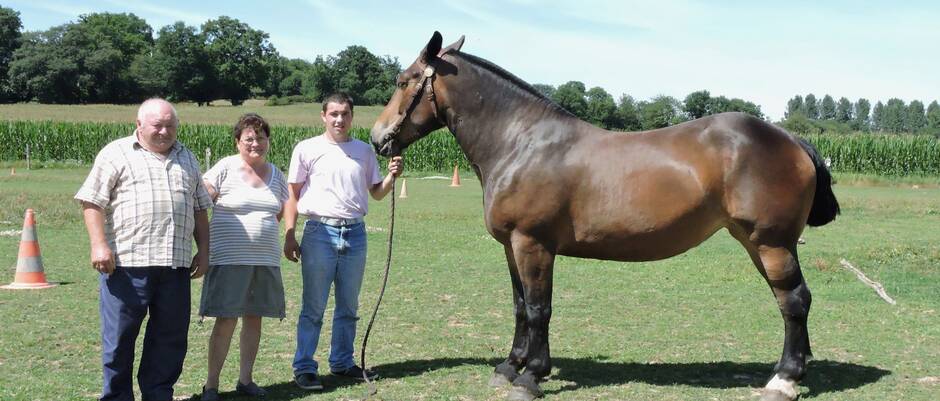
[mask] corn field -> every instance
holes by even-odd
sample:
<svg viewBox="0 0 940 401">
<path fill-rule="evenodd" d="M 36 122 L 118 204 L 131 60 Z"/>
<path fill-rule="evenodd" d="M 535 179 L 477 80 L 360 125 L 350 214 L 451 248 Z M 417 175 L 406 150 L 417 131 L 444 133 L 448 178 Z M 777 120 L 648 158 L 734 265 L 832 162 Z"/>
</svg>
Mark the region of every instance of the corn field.
<svg viewBox="0 0 940 401">
<path fill-rule="evenodd" d="M 815 145 L 822 156 L 831 160 L 834 172 L 871 174 L 885 176 L 940 176 L 940 140 L 932 136 L 853 134 L 849 135 L 810 135 L 805 138 Z M 37 162 L 58 161 L 76 161 L 83 164 L 91 164 L 98 151 L 112 140 L 131 134 L 134 128 L 133 124 L 114 123 L 31 121 L 0 121 L 0 161 L 25 160 L 27 145 L 32 160 Z M 463 171 L 469 168 L 468 162 L 448 130 L 439 130 L 409 147 L 404 154 L 408 171 L 449 172 L 456 163 Z M 236 153 L 230 127 L 221 125 L 201 125 L 187 124 L 180 128 L 179 139 L 205 164 L 206 148 L 211 150 L 210 162 L 214 162 L 225 156 Z M 300 141 L 323 132 L 322 128 L 275 126 L 272 130 L 269 160 L 282 169 L 288 168 L 291 149 Z M 357 127 L 351 130 L 352 136 L 369 143 L 369 129 Z"/>
<path fill-rule="evenodd" d="M 118 123 L 30 121 L 2 121 L 0 125 L 0 161 L 25 160 L 28 145 L 31 160 L 36 162 L 59 161 L 73 161 L 90 165 L 98 151 L 109 142 L 132 133 L 135 125 Z M 456 163 L 465 171 L 470 165 L 457 145 L 453 136 L 446 130 L 439 130 L 409 147 L 404 154 L 407 170 L 429 172 L 449 172 Z M 206 149 L 210 150 L 210 164 L 226 156 L 236 153 L 231 127 L 220 125 L 198 125 L 188 124 L 180 127 L 178 139 L 206 165 Z M 274 126 L 271 133 L 271 148 L 268 155 L 268 160 L 286 172 L 292 149 L 300 141 L 323 132 L 323 127 L 296 127 Z M 349 133 L 354 137 L 369 143 L 369 129 L 356 127 Z M 385 166 L 384 159 L 379 166 Z"/>
</svg>

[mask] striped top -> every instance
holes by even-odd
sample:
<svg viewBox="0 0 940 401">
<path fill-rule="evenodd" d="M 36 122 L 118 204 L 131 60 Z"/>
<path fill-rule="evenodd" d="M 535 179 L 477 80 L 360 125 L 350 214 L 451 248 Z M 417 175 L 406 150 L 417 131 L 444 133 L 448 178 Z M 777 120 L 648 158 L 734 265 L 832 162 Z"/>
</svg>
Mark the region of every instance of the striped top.
<svg viewBox="0 0 940 401">
<path fill-rule="evenodd" d="M 258 188 L 252 187 L 242 179 L 240 169 L 243 163 L 240 155 L 233 155 L 220 160 L 202 178 L 214 187 L 218 193 L 210 222 L 210 265 L 243 265 L 280 266 L 281 250 L 279 238 L 279 224 L 277 217 L 288 197 L 286 180 L 282 172 L 272 164 L 268 163 L 271 173 L 265 186 Z"/>
<path fill-rule="evenodd" d="M 74 198 L 102 207 L 105 215 L 105 237 L 115 257 L 116 266 L 129 267 L 163 266 L 177 268 L 188 268 L 192 262 L 192 247 L 195 224 L 194 212 L 211 208 L 211 201 L 200 179 L 199 163 L 193 154 L 179 142 L 174 143 L 167 157 L 159 156 L 142 147 L 135 134 L 111 142 L 100 151 L 89 174 Z"/>
</svg>

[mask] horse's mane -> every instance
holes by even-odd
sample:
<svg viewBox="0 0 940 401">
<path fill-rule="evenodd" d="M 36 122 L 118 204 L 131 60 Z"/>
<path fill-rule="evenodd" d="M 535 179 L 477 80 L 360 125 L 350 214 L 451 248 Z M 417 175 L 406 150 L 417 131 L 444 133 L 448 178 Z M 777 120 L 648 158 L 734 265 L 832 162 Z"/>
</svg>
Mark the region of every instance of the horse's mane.
<svg viewBox="0 0 940 401">
<path fill-rule="evenodd" d="M 477 56 L 457 51 L 448 53 L 469 63 L 474 66 L 489 72 L 512 85 L 510 86 L 529 96 L 533 97 L 536 101 L 554 110 L 569 116 L 575 117 L 574 115 L 550 99 L 523 80 L 493 63 Z"/>
</svg>

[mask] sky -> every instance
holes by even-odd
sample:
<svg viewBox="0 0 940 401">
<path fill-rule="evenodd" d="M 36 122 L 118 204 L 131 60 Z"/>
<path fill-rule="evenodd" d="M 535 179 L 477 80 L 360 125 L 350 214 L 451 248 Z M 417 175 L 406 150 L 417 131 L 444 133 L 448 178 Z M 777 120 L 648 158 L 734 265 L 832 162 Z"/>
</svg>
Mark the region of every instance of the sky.
<svg viewBox="0 0 940 401">
<path fill-rule="evenodd" d="M 442 0 L 422 2 L 393 1 L 317 0 L 250 1 L 112 0 L 5 0 L 3 6 L 19 11 L 25 30 L 42 30 L 78 19 L 79 15 L 95 12 L 130 12 L 146 20 L 156 31 L 178 20 L 196 26 L 224 14 L 270 34 L 270 41 L 282 56 L 312 60 L 318 55 L 334 55 L 352 44 L 364 46 L 375 55 L 397 57 L 404 68 L 411 64 L 436 29 L 443 34 L 445 45 L 467 36 L 462 51 L 485 58 L 526 81 L 557 86 L 570 81 L 582 81 L 588 89 L 599 85 L 618 100 L 623 93 L 643 101 L 662 94 L 680 99 L 697 90 L 708 90 L 712 96 L 738 97 L 756 103 L 773 121 L 782 118 L 789 98 L 812 93 L 820 100 L 825 94 L 854 101 L 864 97 L 873 103 L 897 97 L 907 102 L 918 99 L 926 104 L 940 98 L 940 1 L 749 1 L 743 0 L 571 1 L 537 0 L 475 1 Z"/>
</svg>

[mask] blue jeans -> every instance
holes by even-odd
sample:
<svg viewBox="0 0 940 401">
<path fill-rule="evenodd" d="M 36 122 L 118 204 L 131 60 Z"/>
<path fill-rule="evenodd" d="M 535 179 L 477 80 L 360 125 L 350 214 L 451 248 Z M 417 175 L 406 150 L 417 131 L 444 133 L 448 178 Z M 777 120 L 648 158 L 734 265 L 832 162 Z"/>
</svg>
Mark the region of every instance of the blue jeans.
<svg viewBox="0 0 940 401">
<path fill-rule="evenodd" d="M 150 315 L 146 329 L 137 379 L 143 400 L 171 400 L 173 396 L 173 387 L 180 375 L 187 349 L 187 340 L 190 318 L 190 278 L 188 269 L 172 269 L 168 267 L 137 267 L 131 268 L 117 267 L 111 275 L 100 274 L 100 310 L 102 343 L 103 389 L 100 400 L 134 400 L 132 382 L 135 342 L 145 316 Z"/>
<path fill-rule="evenodd" d="M 337 371 L 346 369 L 354 365 L 353 355 L 357 321 L 358 299 L 366 261 L 367 241 L 364 223 L 338 227 L 323 224 L 316 221 L 306 221 L 300 247 L 303 284 L 302 306 L 297 325 L 297 346 L 293 364 L 294 375 L 317 372 L 318 364 L 314 359 L 323 323 L 323 318 L 330 292 L 331 284 L 335 284 L 335 302 L 329 363 L 331 370 Z"/>
</svg>

